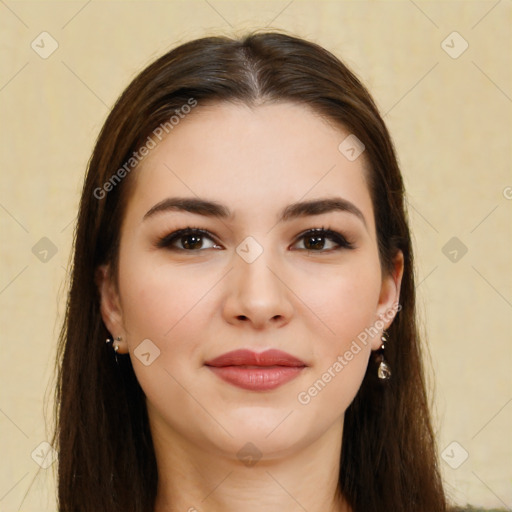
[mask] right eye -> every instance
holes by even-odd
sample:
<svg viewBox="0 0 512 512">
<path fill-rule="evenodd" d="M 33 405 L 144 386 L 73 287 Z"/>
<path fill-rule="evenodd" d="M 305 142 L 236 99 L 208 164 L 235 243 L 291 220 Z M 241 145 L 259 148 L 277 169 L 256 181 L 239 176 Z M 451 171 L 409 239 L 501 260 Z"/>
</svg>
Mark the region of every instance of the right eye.
<svg viewBox="0 0 512 512">
<path fill-rule="evenodd" d="M 223 249 L 219 244 L 217 244 L 212 234 L 205 230 L 200 228 L 196 228 L 186 227 L 188 228 L 178 230 L 166 235 L 158 240 L 156 245 L 160 248 L 165 248 L 170 250 L 191 252 L 209 249 Z M 204 247 L 205 240 L 209 240 L 213 243 L 208 247 Z"/>
</svg>

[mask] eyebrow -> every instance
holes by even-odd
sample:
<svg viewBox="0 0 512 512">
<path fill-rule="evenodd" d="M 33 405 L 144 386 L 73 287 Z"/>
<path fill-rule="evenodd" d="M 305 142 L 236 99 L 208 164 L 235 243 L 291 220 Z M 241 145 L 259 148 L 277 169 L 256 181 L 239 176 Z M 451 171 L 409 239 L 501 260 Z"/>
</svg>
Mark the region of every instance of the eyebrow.
<svg viewBox="0 0 512 512">
<path fill-rule="evenodd" d="M 282 211 L 277 222 L 289 221 L 297 218 L 316 215 L 320 215 L 334 211 L 343 211 L 354 215 L 367 227 L 366 220 L 361 210 L 351 202 L 345 199 L 338 197 L 331 197 L 327 198 L 305 201 L 295 202 L 285 207 Z M 159 213 L 171 211 L 182 211 L 214 218 L 227 219 L 233 216 L 233 214 L 228 207 L 217 202 L 199 198 L 187 197 L 171 197 L 163 200 L 156 204 L 144 215 L 143 221 Z"/>
</svg>

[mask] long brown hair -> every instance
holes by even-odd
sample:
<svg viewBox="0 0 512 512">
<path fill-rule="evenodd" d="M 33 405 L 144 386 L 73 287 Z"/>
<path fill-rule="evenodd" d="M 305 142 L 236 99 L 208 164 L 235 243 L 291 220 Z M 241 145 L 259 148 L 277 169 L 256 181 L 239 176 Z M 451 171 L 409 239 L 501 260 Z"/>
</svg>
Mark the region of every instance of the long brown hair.
<svg viewBox="0 0 512 512">
<path fill-rule="evenodd" d="M 390 135 L 368 91 L 348 68 L 320 45 L 281 33 L 257 31 L 241 39 L 207 37 L 188 42 L 167 53 L 143 70 L 121 95 L 104 124 L 90 160 L 81 199 L 66 315 L 60 338 L 57 357 L 58 379 L 55 404 L 56 431 L 53 443 L 59 452 L 58 494 L 59 512 L 153 512 L 158 476 L 144 396 L 128 356 L 120 356 L 117 366 L 104 341 L 109 334 L 100 315 L 98 291 L 93 277 L 100 264 L 110 263 L 116 273 L 121 221 L 128 197 L 130 174 L 114 183 L 111 177 L 128 162 L 158 126 L 168 121 L 183 105 L 197 100 L 197 109 L 208 102 L 232 101 L 252 105 L 267 101 L 290 101 L 307 106 L 358 137 L 364 144 L 377 231 L 380 260 L 384 272 L 390 272 L 397 249 L 403 251 L 405 266 L 401 287 L 401 311 L 390 326 L 386 357 L 393 371 L 393 378 L 383 386 L 376 376 L 376 362 L 371 359 L 360 390 L 345 414 L 339 481 L 340 490 L 356 512 L 443 512 L 446 508 L 429 411 L 416 318 L 413 256 L 406 213 L 403 183 Z"/>
</svg>

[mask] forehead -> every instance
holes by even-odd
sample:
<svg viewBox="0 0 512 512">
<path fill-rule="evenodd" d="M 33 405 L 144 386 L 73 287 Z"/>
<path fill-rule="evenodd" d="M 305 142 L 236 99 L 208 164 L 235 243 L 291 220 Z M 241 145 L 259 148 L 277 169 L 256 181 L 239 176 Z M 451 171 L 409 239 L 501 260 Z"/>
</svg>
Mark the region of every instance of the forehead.
<svg viewBox="0 0 512 512">
<path fill-rule="evenodd" d="M 172 195 L 195 196 L 212 199 L 226 204 L 240 217 L 252 218 L 256 212 L 261 217 L 274 215 L 283 205 L 296 201 L 336 195 L 355 203 L 364 212 L 369 224 L 373 222 L 372 206 L 366 179 L 364 155 L 351 162 L 339 149 L 340 143 L 350 135 L 349 131 L 325 119 L 306 106 L 292 103 L 268 103 L 252 107 L 224 102 L 196 107 L 189 115 L 185 116 L 151 152 L 134 172 L 135 184 L 128 208 L 143 214 L 158 201 Z"/>
</svg>

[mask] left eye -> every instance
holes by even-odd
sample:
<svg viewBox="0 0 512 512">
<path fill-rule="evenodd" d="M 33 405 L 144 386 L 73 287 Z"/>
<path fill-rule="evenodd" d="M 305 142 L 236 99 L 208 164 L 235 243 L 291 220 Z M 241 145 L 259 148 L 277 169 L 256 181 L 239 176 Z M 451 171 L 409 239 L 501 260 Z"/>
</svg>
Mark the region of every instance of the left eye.
<svg viewBox="0 0 512 512">
<path fill-rule="evenodd" d="M 344 248 L 349 249 L 353 249 L 353 244 L 347 241 L 345 237 L 339 233 L 328 229 L 313 229 L 306 232 L 299 236 L 298 241 L 303 241 L 304 247 L 302 250 L 317 252 L 322 252 Z M 326 241 L 328 246 L 326 248 Z"/>
</svg>

